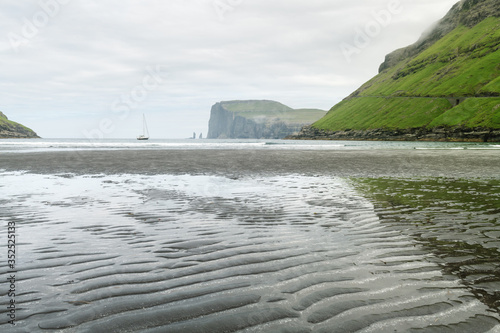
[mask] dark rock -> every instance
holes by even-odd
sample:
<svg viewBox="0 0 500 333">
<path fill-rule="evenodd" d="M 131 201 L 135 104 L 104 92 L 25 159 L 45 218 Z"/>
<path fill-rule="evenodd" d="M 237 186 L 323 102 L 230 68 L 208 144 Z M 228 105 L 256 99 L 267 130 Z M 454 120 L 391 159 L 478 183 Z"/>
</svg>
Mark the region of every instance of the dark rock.
<svg viewBox="0 0 500 333">
<path fill-rule="evenodd" d="M 331 131 L 315 128 L 311 126 L 306 126 L 296 135 L 292 135 L 285 138 L 292 140 L 356 140 L 379 141 L 432 141 L 465 142 L 500 142 L 500 129 L 478 128 L 449 127 L 423 128 L 397 129 L 383 129 L 336 131 Z"/>
</svg>

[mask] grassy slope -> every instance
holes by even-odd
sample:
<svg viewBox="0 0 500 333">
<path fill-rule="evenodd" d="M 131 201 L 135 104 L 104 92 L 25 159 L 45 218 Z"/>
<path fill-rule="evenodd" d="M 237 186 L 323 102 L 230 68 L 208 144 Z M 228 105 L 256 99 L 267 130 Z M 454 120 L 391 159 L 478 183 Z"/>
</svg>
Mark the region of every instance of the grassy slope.
<svg viewBox="0 0 500 333">
<path fill-rule="evenodd" d="M 244 101 L 232 101 L 222 102 L 224 108 L 230 111 L 238 113 L 245 112 L 264 112 L 268 111 L 277 112 L 284 112 L 294 110 L 289 107 L 278 102 L 266 100 L 246 100 Z"/>
<path fill-rule="evenodd" d="M 13 122 L 9 120 L 8 119 L 1 111 L 0 113 L 0 126 L 12 126 L 14 122 Z"/>
<path fill-rule="evenodd" d="M 353 129 L 434 127 L 447 125 L 471 127 L 480 126 L 500 128 L 500 97 L 494 98 L 469 99 L 454 108 L 447 99 L 438 97 L 500 96 L 500 17 L 489 17 L 472 28 L 459 26 L 436 43 L 412 59 L 405 60 L 381 73 L 365 84 L 348 99 L 333 107 L 327 115 L 312 126 L 330 130 Z M 404 97 L 436 97 L 434 98 L 406 98 Z M 386 99 L 381 96 L 398 98 Z"/>
<path fill-rule="evenodd" d="M 9 120 L 8 119 L 1 111 L 0 113 L 0 128 L 9 129 L 14 131 L 18 130 L 22 130 L 28 132 L 32 131 L 31 129 L 23 125 L 13 121 Z"/>
<path fill-rule="evenodd" d="M 472 98 L 466 100 L 461 104 L 451 109 L 446 111 L 434 119 L 429 125 L 429 127 L 448 126 L 481 127 L 500 128 L 500 98 Z"/>
<path fill-rule="evenodd" d="M 396 98 L 374 97 L 364 97 L 345 100 L 338 104 L 330 111 L 328 115 L 313 125 L 331 130 L 355 129 L 362 130 L 381 128 L 407 128 L 426 126 L 430 119 L 437 117 L 447 110 L 451 105 L 448 100 L 437 98 Z"/>
<path fill-rule="evenodd" d="M 233 112 L 237 115 L 250 119 L 256 120 L 263 119 L 278 119 L 287 123 L 297 123 L 299 124 L 312 123 L 325 115 L 326 111 L 315 109 L 294 109 L 277 102 L 264 100 L 262 101 L 238 101 L 222 102 L 225 109 Z"/>
</svg>

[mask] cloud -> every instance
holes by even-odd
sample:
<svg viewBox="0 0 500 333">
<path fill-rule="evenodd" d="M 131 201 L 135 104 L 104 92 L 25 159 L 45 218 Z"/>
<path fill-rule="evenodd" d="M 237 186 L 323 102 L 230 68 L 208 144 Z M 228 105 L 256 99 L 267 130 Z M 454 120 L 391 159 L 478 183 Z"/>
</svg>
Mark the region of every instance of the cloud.
<svg viewBox="0 0 500 333">
<path fill-rule="evenodd" d="M 134 137 L 143 112 L 149 116 L 151 136 L 160 137 L 186 137 L 193 131 L 207 131 L 208 119 L 211 105 L 220 100 L 241 99 L 274 99 L 295 108 L 312 107 L 328 109 L 375 74 L 386 53 L 414 42 L 426 28 L 445 14 L 456 1 L 364 0 L 350 1 L 312 0 L 278 0 L 274 1 L 254 0 L 175 0 L 171 1 L 149 0 L 51 0 L 29 1 L 3 0 L 0 25 L 3 35 L 0 40 L 1 72 L 0 84 L 1 108 L 10 118 L 25 123 L 44 137 L 82 137 L 84 132 L 98 127 L 103 118 L 112 119 L 115 129 L 105 135 L 111 137 Z M 119 117 L 113 106 L 117 99 L 136 93 L 148 75 L 148 67 L 164 67 L 164 80 L 129 110 L 127 117 Z M 392 15 L 386 25 L 375 28 L 368 44 L 347 59 L 341 48 L 342 43 L 354 45 L 357 33 L 376 21 L 375 13 L 386 11 L 395 1 L 401 11 Z"/>
</svg>

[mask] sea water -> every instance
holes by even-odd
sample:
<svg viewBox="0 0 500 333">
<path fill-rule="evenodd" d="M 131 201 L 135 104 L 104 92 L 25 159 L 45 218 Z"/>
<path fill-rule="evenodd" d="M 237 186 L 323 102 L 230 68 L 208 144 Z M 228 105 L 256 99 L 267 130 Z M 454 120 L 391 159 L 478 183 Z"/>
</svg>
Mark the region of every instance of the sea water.
<svg viewBox="0 0 500 333">
<path fill-rule="evenodd" d="M 236 149 L 300 149 L 327 150 L 378 149 L 500 149 L 500 143 L 467 143 L 445 142 L 417 142 L 395 141 L 331 141 L 275 140 L 242 139 L 226 140 L 194 139 L 151 139 L 147 141 L 142 141 L 127 139 L 104 139 L 100 140 L 90 139 L 2 139 L 0 143 L 0 152 L 23 152 L 46 151 L 88 150 L 111 149 Z"/>
</svg>

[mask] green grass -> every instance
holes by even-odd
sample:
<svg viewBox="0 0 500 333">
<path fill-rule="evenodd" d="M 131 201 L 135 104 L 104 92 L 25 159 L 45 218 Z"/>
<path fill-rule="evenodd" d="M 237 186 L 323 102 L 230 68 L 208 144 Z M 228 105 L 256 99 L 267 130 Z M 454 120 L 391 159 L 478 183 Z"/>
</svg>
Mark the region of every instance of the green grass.
<svg viewBox="0 0 500 333">
<path fill-rule="evenodd" d="M 226 110 L 239 113 L 246 112 L 285 112 L 293 110 L 293 109 L 289 107 L 278 102 L 266 100 L 246 100 L 242 101 L 232 101 L 220 102 Z"/>
<path fill-rule="evenodd" d="M 302 110 L 290 110 L 292 111 L 280 112 L 250 112 L 252 111 L 236 113 L 236 115 L 242 116 L 248 119 L 257 120 L 266 118 L 267 119 L 278 119 L 285 122 L 290 123 L 312 123 L 325 115 L 327 111 L 317 110 L 312 110 L 308 111 Z"/>
<path fill-rule="evenodd" d="M 380 74 L 359 89 L 361 96 L 389 96 L 402 91 L 408 96 L 473 96 L 481 93 L 483 88 L 499 77 L 500 71 L 499 61 L 500 57 L 500 51 L 498 47 L 500 43 L 500 18 L 491 17 L 484 20 L 472 29 L 462 26 L 458 27 L 436 43 L 412 59 L 404 61 Z M 498 88 L 498 83 L 489 90 L 499 92 L 494 87 Z"/>
<path fill-rule="evenodd" d="M 499 96 L 500 94 L 500 76 L 499 76 L 481 89 L 480 93 L 484 94 L 485 95 L 490 95 Z"/>
<path fill-rule="evenodd" d="M 238 101 L 222 102 L 223 107 L 227 110 L 233 112 L 239 116 L 257 121 L 279 120 L 287 123 L 310 124 L 316 121 L 325 115 L 327 111 L 315 109 L 293 109 L 287 106 L 277 102 L 264 100 L 262 101 L 251 101 Z"/>
<path fill-rule="evenodd" d="M 8 119 L 1 111 L 0 114 L 0 126 L 5 127 L 13 127 L 20 126 L 27 129 L 28 128 L 20 124 L 13 121 L 9 120 Z"/>
<path fill-rule="evenodd" d="M 0 111 L 0 125 L 8 125 L 12 123 L 13 122 L 9 121 L 7 117 Z"/>
<path fill-rule="evenodd" d="M 325 117 L 314 123 L 314 127 L 322 129 L 332 130 L 355 129 L 362 130 L 382 128 L 413 128 L 426 126 L 436 118 L 450 108 L 451 104 L 447 99 L 441 98 L 395 98 L 373 97 L 361 97 L 343 101 L 332 108 Z"/>
<path fill-rule="evenodd" d="M 23 125 L 16 122 L 9 120 L 0 110 L 0 130 L 7 130 L 17 132 L 21 131 L 32 132 L 34 133 L 31 129 Z"/>
<path fill-rule="evenodd" d="M 500 128 L 500 97 L 498 98 L 470 98 L 457 106 L 445 112 L 431 122 L 429 127 L 446 126 L 477 127 L 483 127 Z"/>
<path fill-rule="evenodd" d="M 357 97 L 345 100 L 333 107 L 326 116 L 312 125 L 317 128 L 329 130 L 391 128 L 410 128 L 444 126 L 459 126 L 474 127 L 479 126 L 500 128 L 500 120 L 499 98 L 470 99 L 454 108 L 444 97 L 491 97 L 500 96 L 500 17 L 489 17 L 471 28 L 459 26 L 440 40 L 413 58 L 404 60 L 392 67 L 385 70 L 360 87 L 352 96 Z M 418 98 L 402 98 L 400 97 L 435 97 L 430 99 Z M 400 98 L 383 98 L 396 96 Z"/>
</svg>

